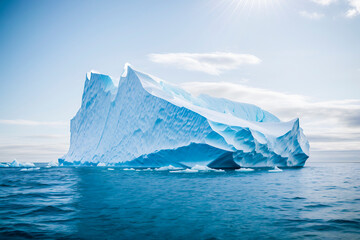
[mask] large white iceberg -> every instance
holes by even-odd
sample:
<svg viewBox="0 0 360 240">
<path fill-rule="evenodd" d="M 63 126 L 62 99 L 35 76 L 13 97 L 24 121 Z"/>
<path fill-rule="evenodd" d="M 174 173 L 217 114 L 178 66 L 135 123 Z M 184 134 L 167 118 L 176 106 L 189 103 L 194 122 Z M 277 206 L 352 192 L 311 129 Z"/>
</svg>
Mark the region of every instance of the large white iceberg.
<svg viewBox="0 0 360 240">
<path fill-rule="evenodd" d="M 224 168 L 287 166 L 291 167 L 303 166 L 309 155 L 309 144 L 299 125 L 299 119 L 286 122 L 281 122 L 278 118 L 254 105 L 234 102 L 229 100 L 211 97 L 207 95 L 193 96 L 179 87 L 152 76 L 133 69 L 130 65 L 126 63 L 124 72 L 117 87 L 109 76 L 92 72 L 87 73 L 81 107 L 71 122 L 71 135 L 70 148 L 67 154 L 59 159 L 59 163 L 65 165 L 91 165 L 95 166 L 100 163 L 109 166 L 131 167 L 135 168 L 162 167 L 171 165 L 175 167 L 190 168 L 196 165 L 207 166 L 211 168 Z"/>
</svg>

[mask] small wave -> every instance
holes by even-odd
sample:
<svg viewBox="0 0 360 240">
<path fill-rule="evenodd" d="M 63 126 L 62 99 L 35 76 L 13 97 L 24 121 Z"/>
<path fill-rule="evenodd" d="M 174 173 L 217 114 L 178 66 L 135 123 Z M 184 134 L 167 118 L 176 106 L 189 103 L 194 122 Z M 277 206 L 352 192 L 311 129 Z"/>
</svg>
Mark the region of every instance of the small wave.
<svg viewBox="0 0 360 240">
<path fill-rule="evenodd" d="M 278 207 L 270 206 L 266 206 L 266 208 L 271 209 L 278 209 Z"/>
<path fill-rule="evenodd" d="M 199 172 L 199 170 L 191 169 L 187 169 L 183 170 L 171 171 L 168 172 L 173 173 L 195 173 Z"/>
<path fill-rule="evenodd" d="M 13 187 L 13 185 L 7 184 L 0 184 L 0 187 Z"/>
<path fill-rule="evenodd" d="M 19 198 L 17 197 L 26 198 L 46 198 L 50 195 L 46 193 L 25 193 L 21 192 L 19 193 L 8 195 L 7 194 L 6 198 Z"/>
<path fill-rule="evenodd" d="M 307 198 L 301 197 L 294 197 L 291 199 L 298 200 L 302 200 Z"/>
<path fill-rule="evenodd" d="M 44 180 L 40 180 L 41 182 L 38 181 L 34 182 L 30 182 L 27 184 L 25 184 L 31 186 L 31 188 L 36 188 L 34 187 L 43 188 L 48 186 L 61 185 L 59 184 L 55 184 L 47 182 L 46 181 L 46 184 Z"/>
<path fill-rule="evenodd" d="M 50 220 L 46 220 L 38 221 L 41 223 L 63 223 L 61 224 L 65 223 L 77 221 L 81 219 L 82 218 L 74 217 L 73 218 L 59 219 L 55 220 L 51 219 Z"/>
<path fill-rule="evenodd" d="M 306 229 L 310 230 L 321 231 L 340 231 L 341 229 L 333 224 L 318 224 L 320 225 L 315 225 L 307 227 Z"/>
<path fill-rule="evenodd" d="M 58 207 L 52 206 L 45 206 L 31 211 L 27 213 L 20 215 L 22 216 L 26 216 L 35 214 L 37 215 L 39 214 L 50 215 L 62 213 L 66 213 L 73 212 L 73 210 L 65 210 Z"/>
<path fill-rule="evenodd" d="M 230 212 L 242 211 L 238 208 L 229 208 L 227 209 L 224 210 Z"/>
<path fill-rule="evenodd" d="M 335 219 L 327 221 L 330 223 L 334 223 L 344 225 L 356 227 L 360 227 L 360 221 L 355 220 L 339 219 Z"/>
<path fill-rule="evenodd" d="M 309 208 L 320 208 L 331 207 L 331 206 L 324 204 L 314 204 L 310 205 L 307 205 L 304 207 Z"/>
<path fill-rule="evenodd" d="M 1 240 L 2 238 L 1 236 L 5 237 L 3 239 L 5 239 L 15 237 L 16 239 L 23 238 L 28 239 L 32 239 L 36 237 L 27 232 L 19 230 L 11 230 L 5 231 L 7 230 L 0 232 L 0 236 Z"/>
<path fill-rule="evenodd" d="M 12 203 L 10 203 L 6 205 L 0 205 L 0 209 L 1 211 L 5 210 L 3 211 L 8 211 L 8 212 L 12 211 L 16 212 L 18 210 L 22 210 L 26 209 L 25 210 L 33 208 L 34 207 L 28 204 Z"/>
</svg>

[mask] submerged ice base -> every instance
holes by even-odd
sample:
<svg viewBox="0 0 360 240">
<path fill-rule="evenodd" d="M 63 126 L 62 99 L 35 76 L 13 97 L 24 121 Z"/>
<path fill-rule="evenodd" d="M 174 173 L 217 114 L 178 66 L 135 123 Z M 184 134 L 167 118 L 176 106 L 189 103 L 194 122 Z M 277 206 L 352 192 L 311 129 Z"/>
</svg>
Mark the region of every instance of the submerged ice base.
<svg viewBox="0 0 360 240">
<path fill-rule="evenodd" d="M 272 114 L 253 105 L 202 95 L 195 97 L 182 89 L 150 75 L 134 70 L 128 63 L 117 87 L 109 76 L 92 72 L 87 74 L 81 107 L 76 115 L 71 121 L 71 135 L 70 148 L 67 154 L 58 161 L 62 165 L 96 165 L 138 168 L 151 168 L 169 166 L 188 168 L 198 165 L 221 169 L 234 169 L 242 167 L 268 167 L 275 166 L 292 167 L 303 166 L 309 155 L 309 144 L 300 127 L 298 119 L 287 122 L 282 122 Z"/>
</svg>

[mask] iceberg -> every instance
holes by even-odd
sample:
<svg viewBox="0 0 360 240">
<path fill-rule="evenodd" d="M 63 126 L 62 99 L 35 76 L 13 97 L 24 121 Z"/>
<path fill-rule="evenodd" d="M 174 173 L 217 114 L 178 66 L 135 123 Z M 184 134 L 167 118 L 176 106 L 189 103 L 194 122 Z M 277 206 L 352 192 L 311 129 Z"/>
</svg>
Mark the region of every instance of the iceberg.
<svg viewBox="0 0 360 240">
<path fill-rule="evenodd" d="M 201 172 L 225 172 L 225 170 L 219 169 L 215 169 L 207 167 L 209 166 L 196 165 L 194 166 L 189 170 L 195 170 Z M 186 168 L 185 170 L 187 170 Z"/>
<path fill-rule="evenodd" d="M 207 171 L 214 170 L 206 166 L 200 165 L 196 165 L 191 168 L 193 170 L 203 171 Z"/>
<path fill-rule="evenodd" d="M 268 170 L 268 172 L 281 172 L 284 170 L 282 170 L 276 166 L 275 165 L 274 169 Z"/>
<path fill-rule="evenodd" d="M 255 170 L 251 168 L 239 168 L 241 169 L 237 169 L 236 171 L 243 172 L 252 172 Z"/>
<path fill-rule="evenodd" d="M 153 171 L 153 169 L 151 168 L 145 168 L 147 169 L 142 169 L 142 171 Z"/>
<path fill-rule="evenodd" d="M 22 167 L 31 168 L 35 168 L 36 167 L 34 163 L 28 162 L 26 162 L 19 165 Z"/>
<path fill-rule="evenodd" d="M 18 162 L 15 158 L 10 164 L 10 165 L 7 166 L 12 167 L 19 167 L 32 168 L 36 167 L 34 163 L 28 162 L 22 163 Z"/>
<path fill-rule="evenodd" d="M 254 105 L 204 95 L 194 96 L 177 86 L 153 76 L 134 69 L 130 64 L 126 64 L 117 87 L 111 77 L 103 74 L 92 72 L 87 73 L 80 109 L 71 121 L 70 132 L 71 130 L 70 147 L 68 153 L 59 159 L 59 165 L 68 166 L 114 166 L 126 168 L 166 168 L 170 166 L 177 169 L 190 169 L 195 166 L 204 166 L 215 169 L 235 169 L 251 167 L 300 167 L 304 165 L 309 156 L 309 143 L 300 127 L 298 118 L 287 122 L 280 121 L 276 116 Z"/>
<path fill-rule="evenodd" d="M 168 166 L 164 166 L 159 168 L 155 168 L 155 171 L 163 171 L 178 170 L 183 170 L 183 168 L 173 167 L 175 166 L 170 165 Z"/>
<path fill-rule="evenodd" d="M 0 163 L 0 168 L 5 168 L 9 167 L 9 165 L 4 163 Z"/>
<path fill-rule="evenodd" d="M 14 158 L 13 162 L 11 162 L 9 166 L 12 167 L 21 167 L 21 164 L 15 159 Z"/>
<path fill-rule="evenodd" d="M 29 171 L 40 170 L 40 168 L 38 167 L 31 167 L 27 168 L 23 168 L 19 170 L 21 171 Z"/>
<path fill-rule="evenodd" d="M 59 165 L 59 163 L 54 161 L 50 162 L 49 162 L 46 167 L 49 168 L 54 167 L 58 167 Z"/>
</svg>

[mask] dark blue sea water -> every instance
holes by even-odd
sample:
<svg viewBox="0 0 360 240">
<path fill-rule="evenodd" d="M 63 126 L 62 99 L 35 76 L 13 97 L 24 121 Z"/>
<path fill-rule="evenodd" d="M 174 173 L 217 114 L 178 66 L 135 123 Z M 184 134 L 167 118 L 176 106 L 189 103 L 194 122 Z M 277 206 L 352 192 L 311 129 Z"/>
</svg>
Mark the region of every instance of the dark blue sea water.
<svg viewBox="0 0 360 240">
<path fill-rule="evenodd" d="M 21 171 L 15 168 L 0 168 L 0 239 L 34 238 L 41 239 L 198 239 L 360 239 L 360 163 L 309 163 L 306 167 L 299 169 L 287 169 L 278 173 L 270 173 L 264 170 L 252 172 L 201 173 L 181 173 L 133 171 L 124 171 L 117 169 L 110 171 L 105 168 L 42 168 L 32 171 Z"/>
</svg>

